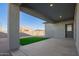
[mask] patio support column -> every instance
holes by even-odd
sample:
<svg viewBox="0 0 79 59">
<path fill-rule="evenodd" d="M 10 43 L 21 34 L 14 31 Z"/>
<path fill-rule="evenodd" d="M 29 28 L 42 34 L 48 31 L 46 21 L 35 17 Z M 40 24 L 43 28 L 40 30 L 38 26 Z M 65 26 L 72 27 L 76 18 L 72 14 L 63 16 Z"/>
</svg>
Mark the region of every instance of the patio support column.
<svg viewBox="0 0 79 59">
<path fill-rule="evenodd" d="M 74 26 L 75 32 L 74 33 L 74 37 L 76 41 L 76 46 L 78 54 L 79 56 L 79 2 L 76 6 L 75 13 L 74 19 L 75 17 L 74 21 L 74 25 L 76 26 Z"/>
<path fill-rule="evenodd" d="M 8 36 L 9 40 L 9 46 L 10 50 L 14 50 L 19 49 L 20 45 L 19 44 L 19 5 L 13 4 L 9 4 L 9 11 L 8 24 L 8 30 L 9 38 Z"/>
</svg>

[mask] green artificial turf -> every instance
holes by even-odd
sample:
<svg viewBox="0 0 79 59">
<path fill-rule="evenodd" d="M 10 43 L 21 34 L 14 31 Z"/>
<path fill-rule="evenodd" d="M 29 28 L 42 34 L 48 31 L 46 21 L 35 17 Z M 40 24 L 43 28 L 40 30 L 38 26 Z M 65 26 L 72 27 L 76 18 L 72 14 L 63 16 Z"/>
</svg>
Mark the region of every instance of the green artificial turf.
<svg viewBox="0 0 79 59">
<path fill-rule="evenodd" d="M 29 37 L 25 38 L 20 38 L 20 43 L 21 45 L 25 45 L 29 44 L 40 41 L 48 39 L 49 38 L 37 37 Z"/>
</svg>

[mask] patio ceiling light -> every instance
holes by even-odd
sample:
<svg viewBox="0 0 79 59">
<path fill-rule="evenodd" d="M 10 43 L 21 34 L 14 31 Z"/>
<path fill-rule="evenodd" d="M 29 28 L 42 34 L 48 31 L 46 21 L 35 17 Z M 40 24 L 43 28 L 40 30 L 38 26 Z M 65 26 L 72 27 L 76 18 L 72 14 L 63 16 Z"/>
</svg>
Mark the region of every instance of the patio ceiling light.
<svg viewBox="0 0 79 59">
<path fill-rule="evenodd" d="M 59 16 L 60 20 L 62 17 L 63 16 Z"/>
<path fill-rule="evenodd" d="M 52 5 L 54 4 L 50 4 L 50 7 L 54 6 Z"/>
</svg>

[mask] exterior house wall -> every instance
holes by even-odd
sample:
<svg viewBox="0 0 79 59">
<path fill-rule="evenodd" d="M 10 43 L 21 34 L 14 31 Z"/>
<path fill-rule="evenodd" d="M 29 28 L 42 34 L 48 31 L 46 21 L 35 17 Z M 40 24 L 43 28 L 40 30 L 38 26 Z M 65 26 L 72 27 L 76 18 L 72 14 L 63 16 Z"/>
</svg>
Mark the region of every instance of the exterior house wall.
<svg viewBox="0 0 79 59">
<path fill-rule="evenodd" d="M 22 27 L 24 26 L 20 27 L 20 32 L 25 33 L 31 35 L 33 34 L 33 32 L 32 28 L 26 27 Z"/>
<path fill-rule="evenodd" d="M 44 36 L 45 34 L 45 30 L 39 30 L 41 29 L 33 30 L 34 29 L 27 27 L 22 27 L 24 26 L 20 27 L 20 28 L 19 32 L 22 33 L 23 33 L 33 36 Z M 25 36 L 25 35 L 24 34 L 24 36 Z"/>
<path fill-rule="evenodd" d="M 73 19 L 72 21 L 68 21 L 57 23 L 45 23 L 45 36 L 47 37 L 60 38 L 65 38 L 65 24 L 68 24 L 73 23 Z"/>
<path fill-rule="evenodd" d="M 2 32 L 2 27 L 0 27 L 0 32 Z"/>
<path fill-rule="evenodd" d="M 75 21 L 74 22 L 75 29 L 74 27 L 75 31 L 75 34 L 74 35 L 76 42 L 76 46 L 78 53 L 79 56 L 79 2 L 76 6 L 74 18 Z"/>
<path fill-rule="evenodd" d="M 37 29 L 39 30 L 34 30 L 33 32 L 33 36 L 45 36 L 45 30 L 41 30 Z"/>
</svg>

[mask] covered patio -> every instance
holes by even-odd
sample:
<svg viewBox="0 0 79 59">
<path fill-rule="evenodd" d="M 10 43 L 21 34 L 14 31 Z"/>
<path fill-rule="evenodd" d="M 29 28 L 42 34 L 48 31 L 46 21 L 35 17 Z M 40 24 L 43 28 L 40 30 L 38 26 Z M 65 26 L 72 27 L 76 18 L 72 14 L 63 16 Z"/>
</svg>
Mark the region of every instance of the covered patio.
<svg viewBox="0 0 79 59">
<path fill-rule="evenodd" d="M 50 38 L 50 39 L 42 41 L 36 43 L 28 44 L 30 45 L 21 46 L 19 50 L 17 51 L 12 52 L 12 55 L 17 56 L 15 55 L 20 56 L 77 56 L 77 52 L 74 40 L 72 39 L 62 39 Z"/>
<path fill-rule="evenodd" d="M 15 51 L 16 52 L 13 52 L 15 56 L 15 54 L 17 55 L 21 53 L 16 54 L 18 53 L 17 52 L 15 50 L 23 52 L 24 55 L 43 55 L 41 56 L 46 55 L 53 55 L 51 56 L 56 55 L 77 55 L 78 52 L 79 54 L 79 24 L 78 26 L 79 22 L 79 16 L 78 18 L 79 12 L 79 4 L 53 4 L 56 6 L 52 7 L 48 7 L 52 5 L 46 4 L 33 4 L 29 3 L 31 4 L 9 4 L 9 18 L 8 18 L 9 20 L 8 24 L 8 28 L 9 38 L 8 36 L 9 40 L 9 47 L 10 49 L 9 50 L 11 51 Z M 22 47 L 21 48 L 18 40 L 19 36 L 19 12 L 20 10 L 24 12 L 34 16 L 42 19 L 45 20 L 49 23 L 54 23 L 52 24 L 68 21 L 73 20 L 74 28 L 74 30 L 73 39 L 64 39 L 65 37 L 61 39 L 60 38 L 58 39 L 59 38 L 55 39 L 57 38 L 54 39 L 53 37 L 48 40 L 40 42 L 25 46 Z M 76 42 L 76 46 L 75 48 L 75 44 Z M 77 53 L 75 52 L 77 51 Z M 76 49 L 77 47 L 77 50 Z"/>
</svg>

